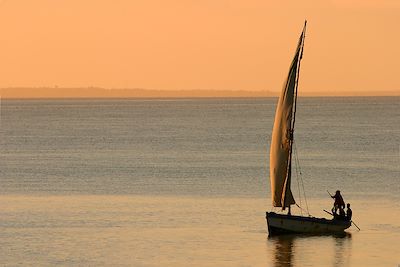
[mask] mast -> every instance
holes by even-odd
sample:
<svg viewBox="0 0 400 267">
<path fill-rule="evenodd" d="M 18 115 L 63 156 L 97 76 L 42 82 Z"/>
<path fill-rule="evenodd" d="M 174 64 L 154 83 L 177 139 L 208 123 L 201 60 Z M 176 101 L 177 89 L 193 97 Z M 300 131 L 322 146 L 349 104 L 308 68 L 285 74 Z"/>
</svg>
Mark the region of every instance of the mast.
<svg viewBox="0 0 400 267">
<path fill-rule="evenodd" d="M 303 35 L 299 61 L 298 60 L 297 76 L 295 90 L 294 108 L 292 125 L 291 130 L 294 131 L 295 120 L 296 116 L 297 102 L 298 88 L 298 84 L 300 72 L 301 58 L 302 60 L 303 54 L 304 46 L 306 29 L 307 21 L 306 19 L 305 22 L 302 35 Z M 291 151 L 292 151 L 292 147 L 293 139 L 292 137 L 291 144 Z M 290 156 L 292 153 L 292 152 L 290 152 Z M 293 135 L 293 131 L 292 133 Z"/>
<path fill-rule="evenodd" d="M 301 60 L 303 56 L 304 44 L 306 29 L 306 27 L 307 21 L 305 20 L 303 31 L 301 37 L 301 47 L 299 53 L 299 58 L 297 64 L 297 69 L 295 85 L 294 93 L 295 93 L 294 97 L 293 108 L 293 113 L 289 131 L 289 150 L 288 165 L 285 184 L 285 195 L 290 190 L 291 184 L 292 162 L 292 156 L 294 137 L 294 130 L 296 115 L 297 106 L 298 86 L 300 71 Z M 282 210 L 284 210 L 286 206 L 286 198 L 284 198 L 283 201 Z M 290 216 L 291 212 L 291 208 L 289 203 L 288 208 L 288 213 Z"/>
</svg>

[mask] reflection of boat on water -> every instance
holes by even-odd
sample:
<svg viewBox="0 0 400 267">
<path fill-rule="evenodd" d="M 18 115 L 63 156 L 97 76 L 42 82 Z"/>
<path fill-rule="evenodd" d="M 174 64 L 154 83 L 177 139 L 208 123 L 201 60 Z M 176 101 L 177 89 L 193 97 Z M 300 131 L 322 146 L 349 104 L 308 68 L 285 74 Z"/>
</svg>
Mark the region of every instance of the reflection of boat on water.
<svg viewBox="0 0 400 267">
<path fill-rule="evenodd" d="M 274 207 L 280 207 L 284 210 L 288 208 L 288 214 L 280 214 L 273 212 L 267 212 L 266 216 L 269 234 L 270 235 L 286 233 L 309 233 L 313 234 L 342 232 L 350 226 L 351 222 L 347 220 L 318 218 L 313 217 L 299 216 L 291 215 L 291 205 L 296 204 L 291 191 L 292 161 L 292 155 L 294 139 L 293 138 L 297 101 L 297 93 L 300 64 L 303 53 L 306 24 L 305 24 L 299 40 L 295 55 L 290 67 L 288 76 L 278 101 L 275 117 L 270 150 L 270 172 L 272 201 Z"/>
<path fill-rule="evenodd" d="M 314 235 L 310 240 L 309 235 L 299 234 L 276 235 L 268 237 L 268 243 L 271 249 L 273 255 L 272 260 L 275 267 L 291 266 L 304 265 L 313 266 L 313 263 L 320 263 L 323 258 L 324 262 L 324 266 L 341 266 L 346 265 L 351 254 L 351 234 L 344 232 L 339 233 L 326 235 Z M 328 249 L 318 254 L 314 253 L 316 247 L 333 247 L 333 249 Z"/>
<path fill-rule="evenodd" d="M 273 243 L 274 247 L 274 266 L 277 267 L 283 267 L 292 266 L 294 261 L 294 242 L 295 236 L 291 235 L 287 235 L 283 236 L 276 236 L 271 238 L 270 236 L 269 240 Z"/>
</svg>

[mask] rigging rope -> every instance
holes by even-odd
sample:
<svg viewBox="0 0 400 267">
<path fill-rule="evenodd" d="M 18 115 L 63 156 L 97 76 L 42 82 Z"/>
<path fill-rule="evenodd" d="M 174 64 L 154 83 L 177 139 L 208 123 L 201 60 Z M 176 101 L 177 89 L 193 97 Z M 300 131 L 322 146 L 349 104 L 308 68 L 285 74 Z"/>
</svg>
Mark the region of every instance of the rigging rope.
<svg viewBox="0 0 400 267">
<path fill-rule="evenodd" d="M 302 174 L 298 157 L 297 151 L 297 147 L 295 142 L 293 142 L 294 146 L 295 155 L 296 175 L 297 181 L 298 183 L 299 184 L 299 178 L 297 177 L 300 177 L 303 193 L 306 205 L 306 210 L 308 215 L 310 216 L 307 199 L 304 186 L 304 182 L 302 178 Z M 299 191 L 299 196 L 300 194 L 300 184 L 299 186 L 298 184 Z M 300 198 L 300 206 L 301 204 L 301 196 Z M 303 209 L 297 205 L 302 211 Z"/>
<path fill-rule="evenodd" d="M 301 209 L 302 204 L 302 200 L 300 187 L 299 178 L 298 171 L 297 167 L 298 169 L 298 164 L 295 158 L 296 173 L 296 177 L 298 189 L 299 196 L 300 206 L 296 204 L 296 206 L 300 208 L 301 215 L 303 215 L 302 208 Z M 296 147 L 294 150 L 296 154 Z"/>
</svg>

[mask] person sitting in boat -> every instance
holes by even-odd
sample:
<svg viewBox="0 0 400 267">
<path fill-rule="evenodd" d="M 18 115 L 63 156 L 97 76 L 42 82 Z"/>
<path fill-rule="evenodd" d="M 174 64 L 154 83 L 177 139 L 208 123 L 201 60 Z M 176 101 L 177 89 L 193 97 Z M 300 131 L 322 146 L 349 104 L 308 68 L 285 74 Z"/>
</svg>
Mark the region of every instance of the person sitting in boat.
<svg viewBox="0 0 400 267">
<path fill-rule="evenodd" d="M 337 190 L 334 196 L 330 196 L 335 199 L 334 203 L 334 207 L 332 209 L 333 214 L 337 214 L 337 210 L 346 208 L 345 207 L 345 203 L 342 196 L 341 197 L 340 190 Z"/>
<path fill-rule="evenodd" d="M 352 215 L 352 211 L 350 207 L 350 203 L 347 203 L 346 220 L 347 219 L 349 221 L 351 221 Z"/>
</svg>

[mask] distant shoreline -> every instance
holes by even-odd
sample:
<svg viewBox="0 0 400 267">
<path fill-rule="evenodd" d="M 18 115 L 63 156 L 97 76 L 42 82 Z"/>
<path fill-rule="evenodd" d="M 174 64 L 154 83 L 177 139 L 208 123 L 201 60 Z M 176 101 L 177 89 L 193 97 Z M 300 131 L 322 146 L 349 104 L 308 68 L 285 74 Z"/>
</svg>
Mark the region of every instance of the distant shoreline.
<svg viewBox="0 0 400 267">
<path fill-rule="evenodd" d="M 245 99 L 261 99 L 278 98 L 278 96 L 256 97 L 226 97 L 220 96 L 222 97 L 147 97 L 135 97 L 115 98 L 117 97 L 109 98 L 104 97 L 102 98 L 95 97 L 65 98 L 56 97 L 50 98 L 1 98 L 0 96 L 0 100 L 13 102 L 14 101 L 114 101 L 122 101 L 126 100 L 127 101 L 182 101 L 199 100 L 197 101 L 206 100 L 219 100 L 217 99 L 226 100 L 231 100 L 238 99 L 236 100 Z M 342 99 L 363 98 L 390 98 L 392 97 L 400 99 L 400 96 L 298 96 L 302 99 L 307 98 L 316 98 L 314 99 L 323 98 L 338 98 Z"/>
<path fill-rule="evenodd" d="M 85 88 L 33 88 L 27 88 L 20 87 L 16 88 L 0 88 L 0 97 L 3 99 L 161 99 L 165 98 L 172 99 L 195 98 L 254 98 L 277 97 L 279 92 L 263 91 L 226 90 L 212 90 L 208 89 L 186 90 L 164 90 L 142 89 L 123 89 Z M 355 92 L 348 92 L 342 91 L 318 93 L 314 92 L 309 92 L 299 93 L 299 97 L 361 97 L 400 96 L 400 89 L 399 92 L 395 91 Z"/>
</svg>

